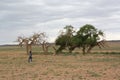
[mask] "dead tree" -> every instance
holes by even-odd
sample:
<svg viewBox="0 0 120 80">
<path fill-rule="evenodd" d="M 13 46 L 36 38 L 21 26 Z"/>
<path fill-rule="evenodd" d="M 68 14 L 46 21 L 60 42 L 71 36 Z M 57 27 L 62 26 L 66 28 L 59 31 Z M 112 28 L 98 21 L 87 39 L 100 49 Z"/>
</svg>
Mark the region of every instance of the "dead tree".
<svg viewBox="0 0 120 80">
<path fill-rule="evenodd" d="M 18 41 L 20 46 L 23 47 L 21 46 L 26 46 L 26 51 L 28 55 L 29 51 L 32 51 L 32 45 L 35 45 L 41 43 L 39 42 L 43 42 L 43 39 L 45 35 L 44 33 L 34 33 L 31 37 L 27 38 L 19 36 L 17 41 Z"/>
<path fill-rule="evenodd" d="M 19 46 L 21 46 L 21 47 L 25 45 L 27 54 L 30 52 L 28 51 L 32 51 L 32 46 L 31 41 L 27 38 L 22 37 L 18 37 Z"/>
<path fill-rule="evenodd" d="M 41 44 L 42 46 L 42 50 L 43 48 L 44 53 L 48 53 L 48 49 L 50 45 L 48 45 L 50 44 L 45 41 L 44 40 Z"/>
</svg>

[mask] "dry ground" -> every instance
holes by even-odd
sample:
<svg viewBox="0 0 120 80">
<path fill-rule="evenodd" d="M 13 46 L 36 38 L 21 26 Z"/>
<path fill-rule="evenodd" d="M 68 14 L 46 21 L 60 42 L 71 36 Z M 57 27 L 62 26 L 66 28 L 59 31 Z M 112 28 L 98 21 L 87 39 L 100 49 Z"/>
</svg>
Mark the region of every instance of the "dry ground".
<svg viewBox="0 0 120 80">
<path fill-rule="evenodd" d="M 1 51 L 0 54 L 0 80 L 120 80 L 120 54 L 114 54 L 116 55 L 110 54 L 88 54 L 84 56 L 80 54 L 78 55 L 55 55 L 57 56 L 49 55 L 33 55 L 33 62 L 31 63 L 27 63 L 28 55 L 26 55 L 24 51 Z"/>
</svg>

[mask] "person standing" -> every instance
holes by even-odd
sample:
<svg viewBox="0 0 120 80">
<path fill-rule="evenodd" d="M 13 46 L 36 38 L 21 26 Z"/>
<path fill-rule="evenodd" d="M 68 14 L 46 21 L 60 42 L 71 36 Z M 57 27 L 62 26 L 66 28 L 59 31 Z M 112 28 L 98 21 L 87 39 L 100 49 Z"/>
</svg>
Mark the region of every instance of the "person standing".
<svg viewBox="0 0 120 80">
<path fill-rule="evenodd" d="M 32 52 L 30 50 L 29 55 L 28 61 L 29 63 L 32 62 Z"/>
</svg>

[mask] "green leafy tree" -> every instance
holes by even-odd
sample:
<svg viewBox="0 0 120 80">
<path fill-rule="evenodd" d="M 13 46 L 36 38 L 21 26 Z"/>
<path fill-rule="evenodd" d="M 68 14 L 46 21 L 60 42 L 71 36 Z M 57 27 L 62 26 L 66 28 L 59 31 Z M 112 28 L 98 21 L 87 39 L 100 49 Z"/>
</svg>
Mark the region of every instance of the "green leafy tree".
<svg viewBox="0 0 120 80">
<path fill-rule="evenodd" d="M 79 39 L 78 42 L 79 40 L 79 47 L 82 47 L 83 54 L 88 53 L 92 50 L 91 49 L 95 47 L 95 46 L 99 46 L 100 48 L 104 46 L 105 41 L 103 40 L 104 34 L 101 30 L 99 30 L 92 25 L 88 24 L 87 24 L 83 26 L 82 26 L 77 33 L 77 35 Z"/>
<path fill-rule="evenodd" d="M 59 35 L 55 42 L 57 46 L 58 45 L 60 46 L 57 50 L 57 52 L 60 52 L 64 49 L 68 49 L 70 53 L 71 52 L 76 48 L 82 48 L 83 54 L 87 53 L 91 53 L 89 52 L 96 46 L 98 46 L 100 48 L 104 47 L 105 43 L 105 40 L 103 39 L 104 37 L 104 33 L 100 30 L 99 30 L 92 25 L 88 24 L 87 24 L 83 26 L 76 32 L 78 33 L 74 34 L 75 31 L 74 31 L 72 26 L 71 25 L 64 27 L 65 31 L 66 32 L 62 32 L 61 35 Z"/>
<path fill-rule="evenodd" d="M 57 53 L 62 51 L 63 49 L 68 48 L 68 50 L 69 50 L 71 42 L 71 38 L 73 37 L 74 29 L 73 31 L 73 26 L 69 25 L 68 25 L 64 27 L 65 31 L 64 33 L 63 30 L 56 40 L 55 43 L 57 46 L 61 46 L 57 49 L 56 53 L 57 51 Z"/>
</svg>

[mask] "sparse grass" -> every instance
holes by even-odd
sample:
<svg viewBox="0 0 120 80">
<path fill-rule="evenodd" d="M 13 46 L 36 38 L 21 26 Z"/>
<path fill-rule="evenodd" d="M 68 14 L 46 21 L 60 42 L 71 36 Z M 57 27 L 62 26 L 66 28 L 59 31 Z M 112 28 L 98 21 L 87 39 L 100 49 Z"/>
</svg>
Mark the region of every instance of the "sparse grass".
<svg viewBox="0 0 120 80">
<path fill-rule="evenodd" d="M 89 73 L 91 77 L 101 77 L 101 75 L 95 72 L 91 71 L 87 71 L 88 75 Z"/>
<path fill-rule="evenodd" d="M 0 47 L 0 80 L 106 80 L 104 79 L 111 80 L 120 80 L 120 75 L 119 77 L 120 71 L 120 55 L 119 51 L 113 52 L 96 52 L 89 54 L 85 54 L 87 55 L 83 56 L 80 51 L 79 54 L 77 50 L 72 53 L 64 52 L 58 55 L 53 56 L 52 53 L 54 52 L 51 48 L 49 53 L 45 53 L 38 51 L 40 49 L 34 47 L 33 50 L 33 61 L 32 63 L 28 63 L 28 55 L 26 55 L 25 49 L 18 47 L 13 46 L 11 47 Z M 115 47 L 114 49 L 116 49 Z"/>
</svg>

